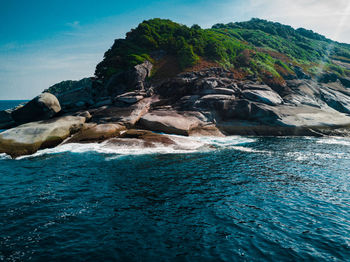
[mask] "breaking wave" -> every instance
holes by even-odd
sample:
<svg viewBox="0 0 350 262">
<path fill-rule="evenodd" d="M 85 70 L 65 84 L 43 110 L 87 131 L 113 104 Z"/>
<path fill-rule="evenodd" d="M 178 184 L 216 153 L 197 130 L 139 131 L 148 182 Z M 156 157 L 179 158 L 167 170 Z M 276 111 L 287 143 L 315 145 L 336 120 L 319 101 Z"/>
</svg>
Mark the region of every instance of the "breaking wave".
<svg viewBox="0 0 350 262">
<path fill-rule="evenodd" d="M 350 146 L 350 140 L 349 138 L 339 137 L 328 137 L 326 138 L 319 138 L 321 139 L 317 140 L 317 143 L 325 144 L 338 145 Z"/>
<path fill-rule="evenodd" d="M 244 146 L 246 144 L 252 143 L 256 141 L 256 139 L 237 136 L 223 137 L 188 137 L 173 135 L 169 135 L 170 138 L 175 141 L 175 145 L 165 145 L 156 143 L 151 147 L 144 147 L 141 142 L 130 145 L 122 143 L 114 143 L 112 144 L 107 141 L 100 143 L 73 143 L 60 145 L 54 148 L 41 150 L 29 156 L 22 156 L 15 159 L 20 160 L 26 158 L 32 158 L 52 154 L 57 154 L 66 152 L 79 153 L 83 153 L 94 152 L 102 154 L 113 155 L 110 159 L 125 155 L 165 154 L 180 154 L 200 152 L 204 152 L 223 149 L 232 149 L 249 152 L 256 152 L 252 149 Z M 0 155 L 0 157 L 8 157 L 7 155 L 3 156 Z M 130 139 L 131 142 L 134 139 Z"/>
</svg>

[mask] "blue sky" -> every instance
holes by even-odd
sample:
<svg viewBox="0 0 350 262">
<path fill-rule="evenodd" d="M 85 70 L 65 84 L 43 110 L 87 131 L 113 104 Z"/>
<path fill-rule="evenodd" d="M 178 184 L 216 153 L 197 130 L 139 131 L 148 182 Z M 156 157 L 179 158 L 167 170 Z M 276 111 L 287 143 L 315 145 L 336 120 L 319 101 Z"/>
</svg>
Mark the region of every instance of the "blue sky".
<svg viewBox="0 0 350 262">
<path fill-rule="evenodd" d="M 30 99 L 38 94 L 47 87 L 63 80 L 72 79 L 78 79 L 93 75 L 95 66 L 102 58 L 104 53 L 112 44 L 115 38 L 124 37 L 125 33 L 144 20 L 156 17 L 172 19 L 177 22 L 189 25 L 196 23 L 203 27 L 207 27 L 220 22 L 224 23 L 248 20 L 253 17 L 257 17 L 277 21 L 297 27 L 301 26 L 316 31 L 336 40 L 350 43 L 350 28 L 348 19 L 350 9 L 348 0 L 247 0 L 243 1 L 235 0 L 209 1 L 205 0 L 179 1 L 137 1 L 87 0 L 83 1 L 53 0 L 48 1 L 38 0 L 0 0 L 0 99 Z"/>
</svg>

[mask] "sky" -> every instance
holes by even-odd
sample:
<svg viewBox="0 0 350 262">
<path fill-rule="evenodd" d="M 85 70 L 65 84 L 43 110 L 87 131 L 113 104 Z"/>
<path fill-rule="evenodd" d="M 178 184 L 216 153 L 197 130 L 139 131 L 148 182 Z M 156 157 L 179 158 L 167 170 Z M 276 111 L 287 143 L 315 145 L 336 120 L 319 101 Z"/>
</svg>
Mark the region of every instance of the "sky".
<svg viewBox="0 0 350 262">
<path fill-rule="evenodd" d="M 144 20 L 155 18 L 167 18 L 179 23 L 189 25 L 198 24 L 203 28 L 208 28 L 217 23 L 224 23 L 250 20 L 253 16 L 290 25 L 296 28 L 303 27 L 322 34 L 336 41 L 350 43 L 350 0 L 222 0 L 210 1 L 206 0 L 176 1 L 168 0 L 162 1 L 150 0 L 146 1 L 92 0 L 0 0 L 0 100 L 23 99 L 31 99 L 53 84 L 65 80 L 76 80 L 86 77 L 93 76 L 96 64 L 102 60 L 104 52 L 111 46 L 115 38 L 124 38 L 126 32 L 135 27 Z"/>
</svg>

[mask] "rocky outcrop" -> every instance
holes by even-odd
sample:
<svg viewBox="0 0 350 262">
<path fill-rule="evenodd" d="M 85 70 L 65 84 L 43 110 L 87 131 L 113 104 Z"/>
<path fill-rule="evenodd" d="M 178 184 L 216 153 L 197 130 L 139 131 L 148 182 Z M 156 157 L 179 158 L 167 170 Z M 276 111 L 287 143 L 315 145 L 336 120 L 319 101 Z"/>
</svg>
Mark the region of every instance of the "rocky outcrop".
<svg viewBox="0 0 350 262">
<path fill-rule="evenodd" d="M 65 141 L 65 143 L 77 143 L 96 142 L 103 141 L 109 138 L 120 136 L 121 133 L 127 129 L 123 126 L 118 124 L 98 124 L 93 123 L 89 124 L 85 124 L 83 128 L 77 133 L 72 136 L 72 137 Z"/>
<path fill-rule="evenodd" d="M 173 137 L 154 133 L 150 131 L 187 136 L 259 135 L 263 136 L 304 135 L 316 136 L 325 135 L 350 135 L 350 90 L 337 78 L 320 81 L 304 76 L 287 80 L 285 85 L 278 88 L 269 86 L 255 79 L 236 80 L 231 72 L 221 68 L 212 68 L 196 72 L 188 72 L 180 74 L 176 77 L 153 82 L 146 80 L 152 68 L 148 61 L 129 71 L 115 75 L 106 84 L 98 83 L 98 88 L 89 90 L 79 95 L 80 90 L 72 90 L 59 96 L 64 105 L 62 113 L 69 116 L 22 125 L 0 134 L 0 151 L 15 157 L 24 154 L 30 154 L 41 148 L 51 147 L 63 142 L 70 143 L 105 142 L 113 147 L 131 146 L 140 147 L 153 147 L 158 144 L 180 148 L 181 141 L 174 141 Z M 47 119 L 54 116 L 60 109 L 58 100 L 50 94 L 45 93 L 23 106 L 13 110 L 0 112 L 0 126 L 11 126 L 11 123 L 32 121 L 31 119 Z"/>
<path fill-rule="evenodd" d="M 200 125 L 204 125 L 202 121 L 195 117 L 189 112 L 181 112 L 181 115 L 179 112 L 168 110 L 159 110 L 153 111 L 148 113 L 141 117 L 139 122 L 139 126 L 145 129 L 155 131 L 173 134 L 184 135 L 189 135 L 192 129 L 197 129 Z"/>
<path fill-rule="evenodd" d="M 150 108 L 151 104 L 159 101 L 158 96 L 153 97 L 145 98 L 134 104 L 129 106 L 122 107 L 117 105 L 105 106 L 95 109 L 91 110 L 92 117 L 91 121 L 95 123 L 100 123 L 98 124 L 107 123 L 118 123 L 123 125 L 129 128 L 133 127 L 140 119 L 143 115 L 147 113 Z"/>
<path fill-rule="evenodd" d="M 12 111 L 11 115 L 14 121 L 18 123 L 26 123 L 34 121 L 43 120 L 49 119 L 62 110 L 59 102 L 57 98 L 53 95 L 49 93 L 43 93 L 38 96 L 24 105 L 24 106 L 19 108 Z"/>
<path fill-rule="evenodd" d="M 270 105 L 279 105 L 283 103 L 283 99 L 275 92 L 269 88 L 268 86 L 264 89 L 251 89 L 243 90 L 242 94 L 246 99 L 251 100 L 257 102 L 259 102 Z"/>
<path fill-rule="evenodd" d="M 59 101 L 63 111 L 67 112 L 85 109 L 95 104 L 95 101 L 90 87 L 81 87 L 83 88 L 78 88 L 66 91 L 61 93 L 56 96 Z"/>
<path fill-rule="evenodd" d="M 145 79 L 151 75 L 151 71 L 153 67 L 152 63 L 146 60 L 144 63 L 135 66 L 131 69 L 127 71 L 115 74 L 109 79 L 105 86 L 105 88 L 109 95 L 119 95 L 132 90 L 143 91 L 145 90 Z"/>
<path fill-rule="evenodd" d="M 141 100 L 145 97 L 146 93 L 142 92 L 138 92 L 132 91 L 134 92 L 128 92 L 121 95 L 119 95 L 114 98 L 114 102 L 116 103 L 133 104 L 134 104 Z"/>
<path fill-rule="evenodd" d="M 54 119 L 28 123 L 19 126 L 0 133 L 0 153 L 6 153 L 13 157 L 17 157 L 23 155 L 33 154 L 40 149 L 54 147 L 63 142 L 69 136 L 81 130 L 85 121 L 85 117 L 79 117 L 67 116 Z"/>
</svg>

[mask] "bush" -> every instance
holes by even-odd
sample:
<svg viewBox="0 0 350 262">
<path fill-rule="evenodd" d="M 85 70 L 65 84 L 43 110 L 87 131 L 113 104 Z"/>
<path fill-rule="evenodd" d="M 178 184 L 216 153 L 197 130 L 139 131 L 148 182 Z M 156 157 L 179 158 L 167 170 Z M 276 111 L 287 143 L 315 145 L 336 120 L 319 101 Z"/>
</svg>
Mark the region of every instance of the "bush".
<svg viewBox="0 0 350 262">
<path fill-rule="evenodd" d="M 180 66 L 183 70 L 184 69 L 188 67 L 193 66 L 197 61 L 198 63 L 199 57 L 194 53 L 193 48 L 193 47 L 187 44 L 178 52 L 180 64 Z"/>
</svg>

